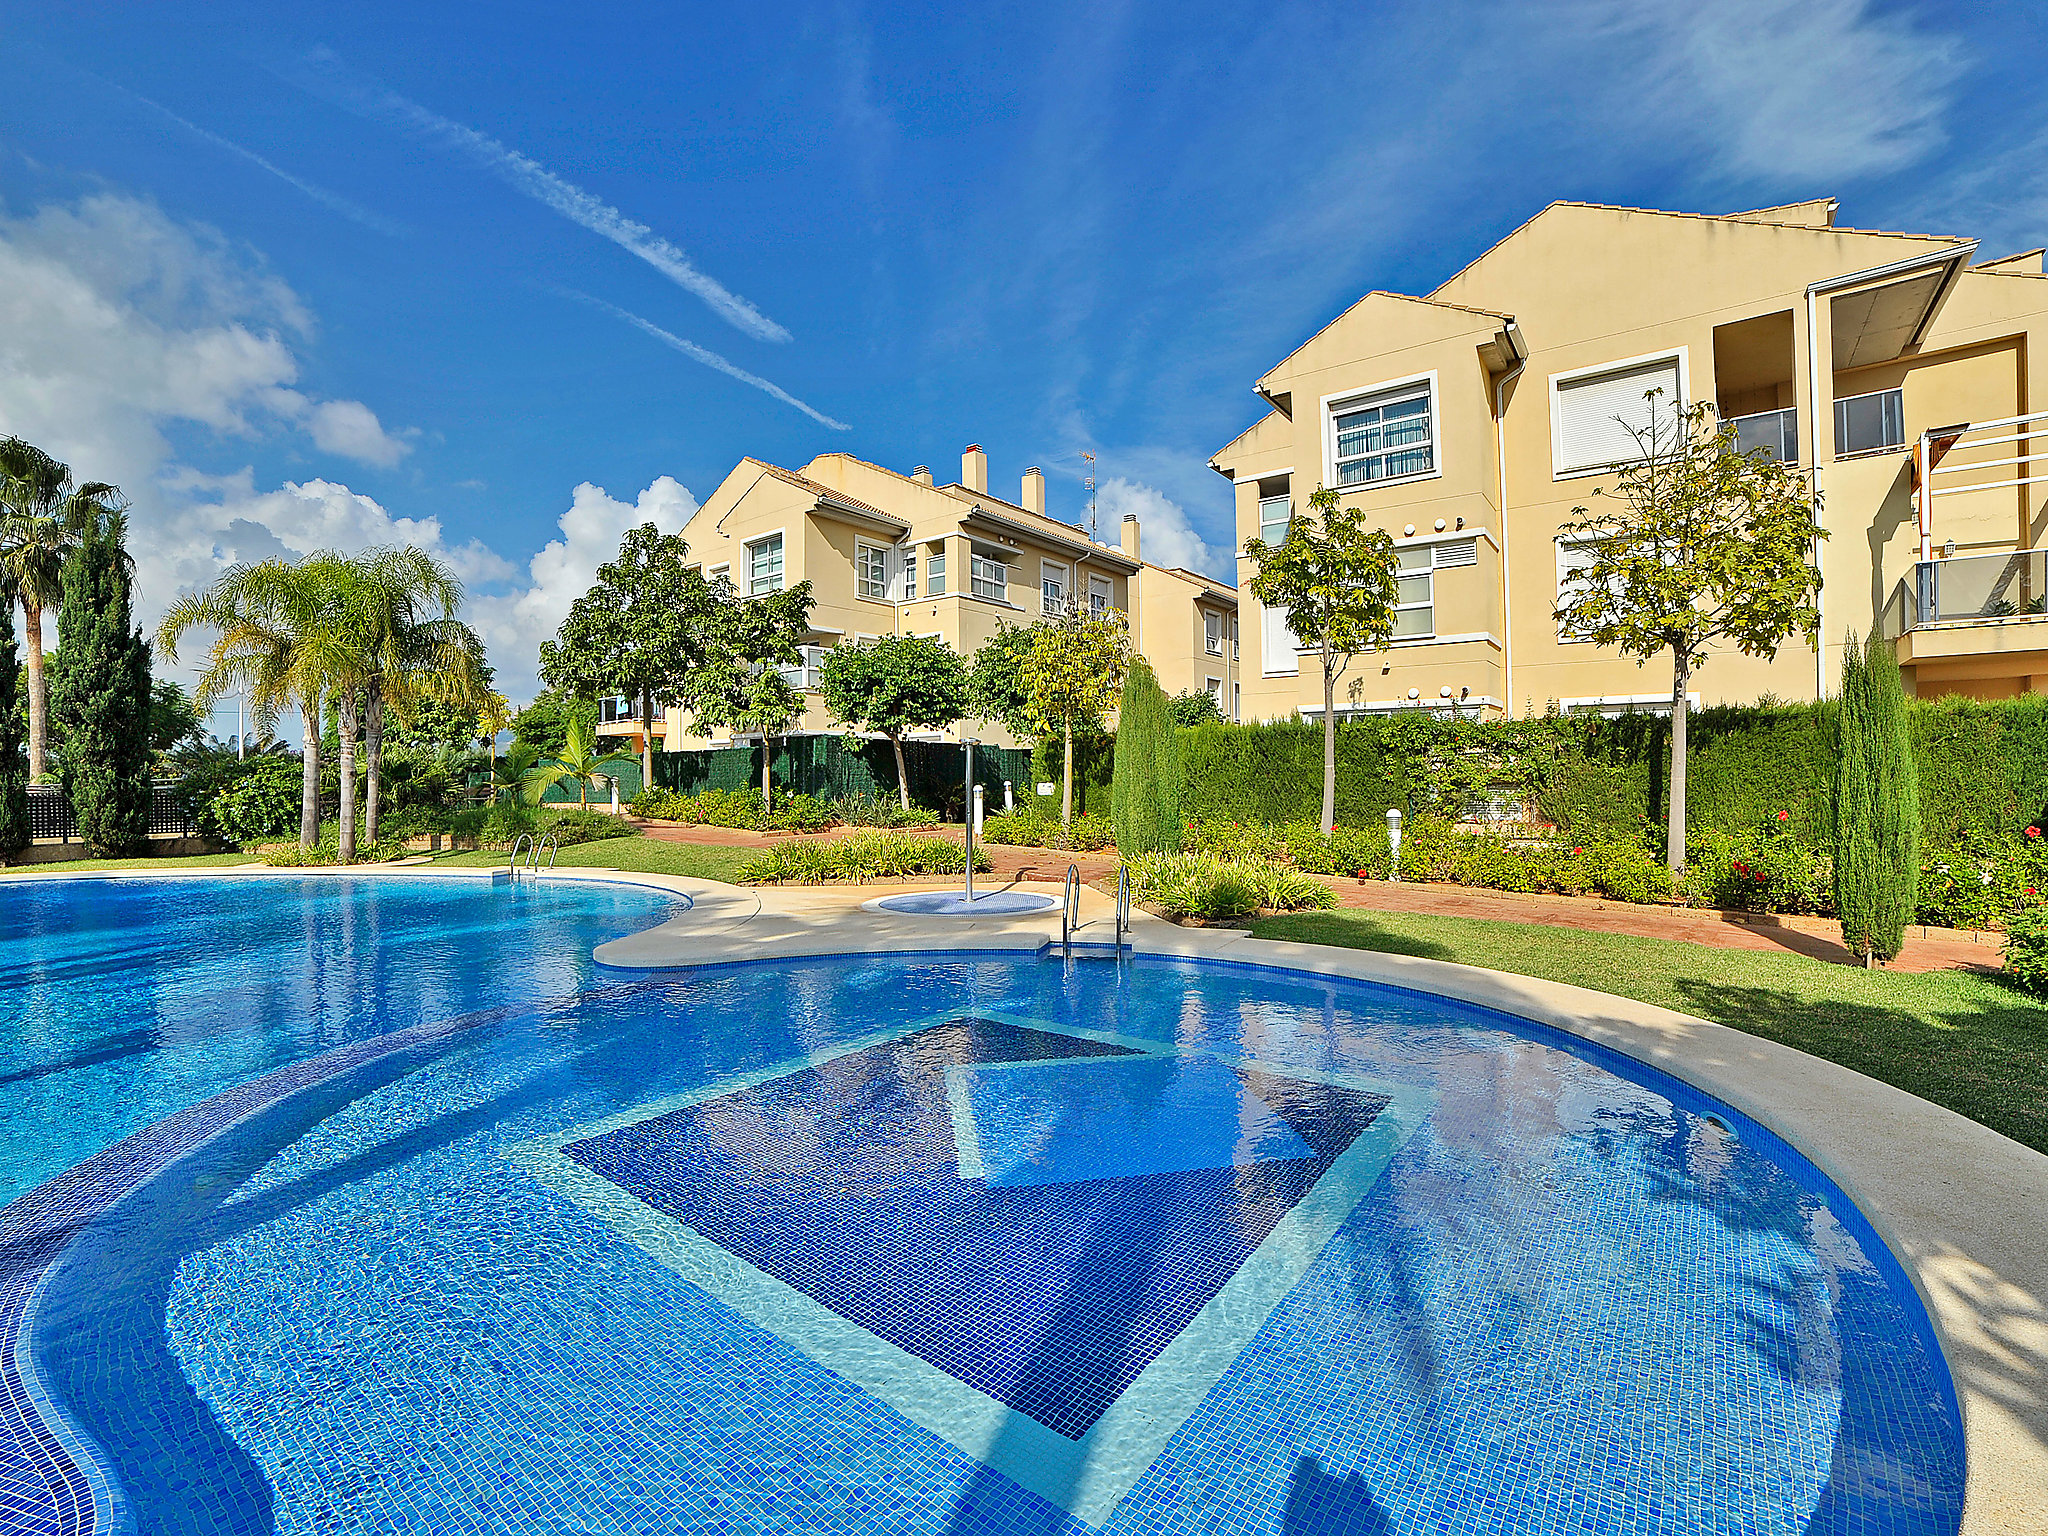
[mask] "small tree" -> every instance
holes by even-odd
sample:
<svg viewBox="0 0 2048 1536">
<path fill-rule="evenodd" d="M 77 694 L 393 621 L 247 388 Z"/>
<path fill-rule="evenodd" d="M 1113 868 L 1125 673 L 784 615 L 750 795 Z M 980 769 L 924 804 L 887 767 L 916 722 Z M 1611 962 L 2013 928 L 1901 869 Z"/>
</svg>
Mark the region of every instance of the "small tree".
<svg viewBox="0 0 2048 1536">
<path fill-rule="evenodd" d="M 690 705 L 701 730 L 717 727 L 763 735 L 763 808 L 772 802 L 772 751 L 775 741 L 798 725 L 806 707 L 804 697 L 780 675 L 780 668 L 799 664 L 814 602 L 808 582 L 741 600 L 722 576 L 712 587 L 714 609 L 703 626 L 698 668 L 680 691 Z"/>
<path fill-rule="evenodd" d="M 1580 506 L 1560 533 L 1581 555 L 1566 575 L 1571 586 L 1553 615 L 1569 634 L 1618 648 L 1641 664 L 1668 651 L 1674 660 L 1666 862 L 1675 879 L 1684 871 L 1688 684 L 1711 644 L 1731 642 L 1746 654 L 1771 657 L 1794 632 L 1817 644 L 1819 573 L 1812 560 L 1816 541 L 1827 536 L 1816 521 L 1810 488 L 1800 474 L 1762 449 L 1739 454 L 1732 425 L 1716 429 L 1712 404 L 1659 410 L 1660 390 L 1650 390 L 1648 425 L 1629 428 L 1640 457 L 1622 468 L 1611 491 L 1595 491 L 1613 503 L 1596 517 Z"/>
<path fill-rule="evenodd" d="M 118 512 L 92 516 L 63 570 L 58 652 L 66 658 L 51 699 L 52 712 L 63 726 L 62 780 L 81 836 L 93 857 L 117 856 L 138 850 L 146 841 L 153 791 L 149 772 L 150 648 L 132 622 L 129 561 L 123 543 L 124 523 Z"/>
<path fill-rule="evenodd" d="M 501 693 L 494 690 L 488 692 L 475 711 L 471 737 L 486 749 L 490 765 L 495 766 L 497 755 L 497 736 L 512 725 L 512 710 L 509 700 Z"/>
<path fill-rule="evenodd" d="M 556 757 L 527 769 L 521 776 L 521 796 L 528 805 L 539 805 L 550 788 L 559 783 L 572 782 L 578 786 L 580 806 L 587 807 L 589 789 L 597 780 L 610 777 L 606 770 L 634 763 L 634 757 L 627 753 L 597 754 L 592 730 L 581 719 L 571 719 L 564 748 Z"/>
<path fill-rule="evenodd" d="M 1326 835 L 1334 829 L 1336 766 L 1336 685 L 1357 654 L 1386 648 L 1391 638 L 1398 590 L 1395 549 L 1386 531 L 1366 528 L 1361 510 L 1341 507 L 1337 491 L 1320 487 L 1309 499 L 1309 514 L 1292 519 L 1283 540 L 1275 546 L 1255 538 L 1246 541 L 1245 553 L 1258 569 L 1250 588 L 1264 607 L 1285 610 L 1288 626 L 1299 642 L 1316 650 L 1323 679 L 1324 773 L 1321 828 Z"/>
<path fill-rule="evenodd" d="M 772 747 L 800 723 L 806 708 L 806 699 L 773 666 L 763 665 L 756 669 L 743 693 L 728 702 L 721 712 L 723 724 L 734 731 L 761 735 L 763 754 L 761 785 L 764 810 L 772 810 Z"/>
<path fill-rule="evenodd" d="M 1057 620 L 1035 626 L 1031 650 L 1019 671 L 1026 698 L 1025 714 L 1034 731 L 1063 738 L 1062 828 L 1071 832 L 1073 801 L 1074 732 L 1098 727 L 1112 699 L 1117 698 L 1131 654 L 1125 615 L 1115 608 L 1098 615 L 1072 603 Z"/>
<path fill-rule="evenodd" d="M 1172 705 L 1143 657 L 1135 657 L 1130 664 L 1119 705 L 1111 799 L 1111 815 L 1116 847 L 1125 858 L 1149 852 L 1178 852 L 1182 841 L 1181 766 Z"/>
<path fill-rule="evenodd" d="M 976 650 L 969 673 L 967 712 L 984 724 L 998 723 L 1022 740 L 1033 732 L 1022 668 L 1032 651 L 1039 626 L 1011 625 L 999 620 L 997 632 Z"/>
<path fill-rule="evenodd" d="M 653 729 L 656 710 L 690 702 L 695 671 L 705 659 L 715 612 L 731 591 L 721 594 L 697 571 L 686 568 L 687 544 L 679 535 L 665 535 L 651 522 L 627 530 L 617 558 L 598 567 L 594 585 L 575 601 L 555 640 L 542 643 L 539 654 L 540 677 L 552 688 L 580 698 L 622 694 L 633 701 L 642 726 L 643 785 L 653 785 Z"/>
<path fill-rule="evenodd" d="M 944 729 L 960 721 L 967 705 L 968 672 L 964 659 L 940 641 L 924 636 L 900 635 L 835 648 L 827 655 L 820 674 L 821 692 L 834 719 L 844 728 L 881 734 L 891 743 L 897 772 L 900 806 L 907 812 L 910 807 L 902 739 L 906 731 Z"/>
<path fill-rule="evenodd" d="M 1834 804 L 1834 893 L 1845 945 L 1870 965 L 1896 957 L 1918 898 L 1919 795 L 1902 682 L 1894 649 L 1874 627 L 1865 646 L 1851 635 L 1845 649 L 1838 725 Z"/>
<path fill-rule="evenodd" d="M 1186 727 L 1223 723 L 1223 713 L 1216 695 L 1206 690 L 1192 689 L 1171 697 L 1168 702 L 1171 715 L 1176 725 Z"/>
<path fill-rule="evenodd" d="M 0 865 L 26 848 L 30 841 L 27 798 L 26 732 L 20 706 L 21 675 L 17 657 L 11 602 L 0 596 Z"/>
</svg>

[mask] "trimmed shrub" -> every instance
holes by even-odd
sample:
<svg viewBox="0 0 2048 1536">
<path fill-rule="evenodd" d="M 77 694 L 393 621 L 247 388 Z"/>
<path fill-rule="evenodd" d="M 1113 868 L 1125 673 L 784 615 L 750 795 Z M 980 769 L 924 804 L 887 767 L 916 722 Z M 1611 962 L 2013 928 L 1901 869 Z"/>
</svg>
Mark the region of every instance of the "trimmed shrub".
<svg viewBox="0 0 2048 1536">
<path fill-rule="evenodd" d="M 879 879 L 963 874 L 965 861 L 963 844 L 944 837 L 917 836 L 891 831 L 863 830 L 841 840 L 777 843 L 743 864 L 735 876 L 740 884 L 815 884 L 838 880 L 861 882 Z M 987 856 L 977 847 L 975 860 L 977 871 L 989 868 Z"/>
<path fill-rule="evenodd" d="M 1134 899 L 1160 908 L 1169 915 L 1214 919 L 1246 918 L 1263 911 L 1322 910 L 1336 905 L 1332 891 L 1308 875 L 1261 860 L 1225 859 L 1202 853 L 1152 853 L 1125 860 Z"/>
<path fill-rule="evenodd" d="M 1057 816 L 1020 809 L 1015 815 L 984 816 L 980 841 L 996 845 L 1061 849 L 1063 829 Z M 1107 817 L 1092 813 L 1076 815 L 1064 851 L 1097 851 L 1114 845 L 1112 827 Z"/>
<path fill-rule="evenodd" d="M 51 717 L 62 733 L 61 778 L 81 838 L 94 858 L 130 853 L 144 847 L 154 799 L 149 766 L 148 714 L 151 691 L 150 648 L 132 624 L 130 574 L 117 523 L 94 515 L 80 544 L 63 564 L 58 622 L 58 652 L 64 663 L 53 672 L 50 695 Z"/>
<path fill-rule="evenodd" d="M 1919 819 L 1918 787 L 1899 669 L 1893 648 L 1873 629 L 1865 646 L 1852 641 L 1845 649 L 1841 698 L 1837 713 L 1837 769 L 1833 802 L 1834 900 L 1847 949 L 1870 960 L 1888 960 L 1897 955 L 1917 904 Z"/>
<path fill-rule="evenodd" d="M 1182 844 L 1181 775 L 1177 731 L 1168 701 L 1146 660 L 1139 656 L 1132 661 L 1122 689 L 1112 778 L 1111 817 L 1116 846 L 1128 855 L 1178 851 Z"/>
</svg>

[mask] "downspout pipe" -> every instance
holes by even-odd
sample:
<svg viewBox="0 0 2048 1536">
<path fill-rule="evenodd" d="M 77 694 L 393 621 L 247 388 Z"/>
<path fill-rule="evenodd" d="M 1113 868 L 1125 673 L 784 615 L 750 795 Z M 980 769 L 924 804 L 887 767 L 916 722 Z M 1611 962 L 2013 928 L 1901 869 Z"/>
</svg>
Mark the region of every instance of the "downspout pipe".
<svg viewBox="0 0 2048 1536">
<path fill-rule="evenodd" d="M 1512 595 L 1512 569 L 1509 549 L 1507 479 L 1504 421 L 1506 388 L 1525 371 L 1528 360 L 1526 348 L 1514 319 L 1507 319 L 1500 336 L 1504 353 L 1514 361 L 1493 379 L 1493 413 L 1496 439 L 1497 509 L 1503 588 L 1503 705 L 1505 718 L 1513 718 L 1513 639 L 1515 623 Z"/>
<path fill-rule="evenodd" d="M 1817 523 L 1823 520 L 1821 374 L 1817 340 L 1819 296 L 1874 281 L 1937 267 L 1947 267 L 1947 273 L 1908 340 L 1908 347 L 1919 344 L 1934 314 L 1979 247 L 1974 238 L 1909 258 L 1809 283 L 1805 290 L 1806 334 L 1813 489 Z M 1817 701 L 1826 697 L 1826 647 L 1825 584 L 1816 591 L 1816 609 L 1820 617 L 1816 657 L 1815 696 Z M 1812 560 L 1817 573 L 1821 568 L 1821 546 L 1818 537 L 1812 543 Z"/>
</svg>

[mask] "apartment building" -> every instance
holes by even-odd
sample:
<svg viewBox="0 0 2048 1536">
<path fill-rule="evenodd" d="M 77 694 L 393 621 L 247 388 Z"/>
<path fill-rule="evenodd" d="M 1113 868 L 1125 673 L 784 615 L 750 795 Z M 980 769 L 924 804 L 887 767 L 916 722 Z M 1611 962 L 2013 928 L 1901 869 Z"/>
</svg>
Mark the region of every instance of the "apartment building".
<svg viewBox="0 0 2048 1536">
<path fill-rule="evenodd" d="M 959 480 L 941 484 L 924 465 L 905 475 L 843 453 L 823 454 L 796 472 L 752 458 L 740 460 L 683 530 L 693 564 L 730 579 L 742 599 L 808 580 L 815 602 L 802 664 L 784 673 L 810 700 L 798 733 L 830 732 L 835 726 L 817 690 L 819 669 L 832 646 L 893 634 L 931 635 L 969 658 L 1002 624 L 1029 625 L 1076 602 L 1098 611 L 1121 609 L 1169 692 L 1208 687 L 1227 709 L 1236 689 L 1234 588 L 1191 573 L 1161 568 L 1140 559 L 1138 523 L 1128 519 L 1117 547 L 1094 542 L 1082 528 L 1047 515 L 1045 477 L 1037 467 L 1025 470 L 1014 502 L 990 493 L 987 454 L 971 444 L 962 455 Z M 670 710 L 660 744 L 672 751 L 715 744 L 694 733 L 682 710 Z M 600 733 L 638 738 L 631 702 L 602 701 Z M 1000 726 L 966 722 L 968 731 L 999 745 L 1017 745 Z M 932 739 L 958 740 L 952 729 Z"/>
<path fill-rule="evenodd" d="M 1352 662 L 1340 710 L 1455 709 L 1478 714 L 1669 707 L 1670 673 L 1563 633 L 1553 617 L 1575 561 L 1560 532 L 1630 454 L 1653 387 L 1664 402 L 1712 400 L 1746 448 L 1762 447 L 1811 473 L 1828 537 L 1819 549 L 1823 645 L 1818 655 L 1795 637 L 1771 660 L 1718 650 L 1693 677 L 1698 703 L 1822 697 L 1836 686 L 1844 637 L 1882 624 L 1916 693 L 1998 697 L 2048 689 L 2047 543 L 2048 291 L 2040 250 L 1984 261 L 1974 239 L 1841 228 L 1833 199 L 1713 217 L 1563 202 L 1550 205 L 1426 296 L 1369 293 L 1255 383 L 1268 411 L 1210 461 L 1235 486 L 1237 539 L 1278 537 L 1317 486 L 1332 485 L 1396 540 L 1401 598 L 1392 648 Z M 1244 605 L 1244 717 L 1321 714 L 1320 670 L 1249 593 L 1250 563 L 1239 556 Z"/>
</svg>

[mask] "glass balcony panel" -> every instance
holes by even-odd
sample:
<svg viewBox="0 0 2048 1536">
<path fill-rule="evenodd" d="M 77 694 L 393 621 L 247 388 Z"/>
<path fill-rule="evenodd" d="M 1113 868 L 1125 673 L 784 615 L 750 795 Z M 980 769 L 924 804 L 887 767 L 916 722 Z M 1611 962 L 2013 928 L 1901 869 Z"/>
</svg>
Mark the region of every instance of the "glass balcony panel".
<svg viewBox="0 0 2048 1536">
<path fill-rule="evenodd" d="M 1847 454 L 1905 446 L 1902 391 L 1897 388 L 1842 398 L 1835 401 L 1836 454 Z"/>
<path fill-rule="evenodd" d="M 1730 418 L 1728 424 L 1736 430 L 1736 451 L 1746 453 L 1762 448 L 1778 461 L 1789 464 L 1798 463 L 1799 447 L 1796 409 L 1785 409 Z"/>
<path fill-rule="evenodd" d="M 1884 632 L 1890 636 L 1933 625 L 2004 619 L 2024 620 L 2048 616 L 2048 550 L 2039 549 L 1943 559 L 1917 564 L 1913 573 L 1899 582 L 1883 614 Z"/>
</svg>

